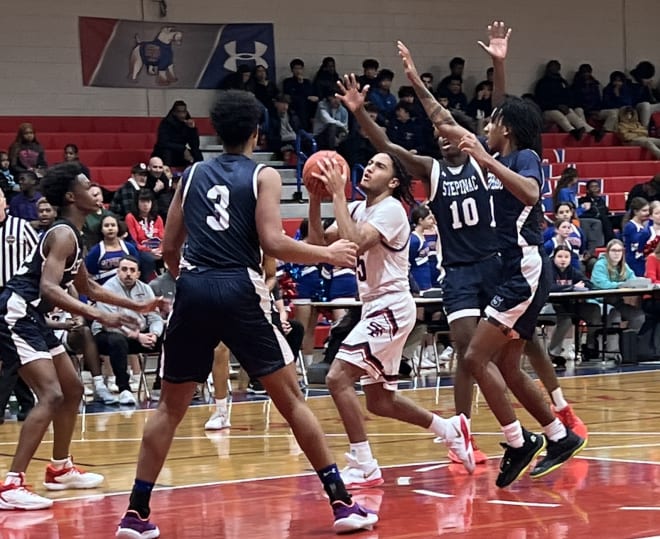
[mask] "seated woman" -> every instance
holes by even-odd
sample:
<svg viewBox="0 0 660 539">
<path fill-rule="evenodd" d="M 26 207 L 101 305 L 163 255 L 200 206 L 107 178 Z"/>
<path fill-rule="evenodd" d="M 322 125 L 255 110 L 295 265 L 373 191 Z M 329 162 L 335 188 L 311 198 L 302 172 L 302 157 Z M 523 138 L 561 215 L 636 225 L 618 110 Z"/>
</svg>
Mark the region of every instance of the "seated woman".
<svg viewBox="0 0 660 539">
<path fill-rule="evenodd" d="M 625 260 L 627 264 L 633 271 L 636 276 L 644 276 L 645 268 L 644 248 L 650 236 L 650 230 L 647 225 L 647 221 L 649 216 L 649 204 L 646 199 L 640 197 L 636 197 L 632 199 L 627 217 L 629 218 L 625 224 L 622 231 L 623 241 L 625 248 Z"/>
<path fill-rule="evenodd" d="M 554 215 L 555 219 L 568 220 L 571 224 L 571 232 L 568 237 L 568 241 L 576 252 L 577 251 L 588 273 L 594 262 L 592 255 L 587 249 L 587 238 L 583 230 L 580 225 L 580 220 L 577 218 L 575 206 L 572 202 L 560 202 L 555 208 Z M 555 226 L 550 226 L 543 232 L 543 241 L 545 242 L 553 238 L 555 234 Z"/>
<path fill-rule="evenodd" d="M 9 149 L 10 169 L 15 177 L 21 172 L 28 171 L 33 171 L 39 176 L 41 172 L 48 167 L 43 146 L 38 142 L 34 128 L 31 123 L 22 123 L 19 127 L 16 137 Z"/>
<path fill-rule="evenodd" d="M 188 112 L 186 102 L 177 99 L 166 116 L 160 123 L 158 130 L 157 140 L 152 153 L 152 157 L 160 157 L 165 164 L 176 167 L 185 167 L 195 162 L 204 160 L 199 147 L 200 143 L 198 131 L 193 120 Z"/>
<path fill-rule="evenodd" d="M 548 346 L 548 352 L 555 366 L 564 366 L 566 359 L 561 355 L 562 349 L 562 343 L 573 322 L 573 315 L 587 323 L 588 330 L 585 354 L 588 358 L 595 357 L 597 348 L 596 335 L 596 330 L 601 321 L 601 312 L 598 304 L 589 300 L 585 302 L 578 302 L 569 310 L 564 303 L 553 303 L 553 307 L 557 316 L 557 322 L 556 327 Z M 573 252 L 570 246 L 560 245 L 554 249 L 552 258 L 553 264 L 552 268 L 553 272 L 551 292 L 563 292 L 577 290 L 585 290 L 593 288 L 593 284 L 571 263 Z"/>
<path fill-rule="evenodd" d="M 80 161 L 79 156 L 79 150 L 76 144 L 70 143 L 64 147 L 64 162 L 75 162 L 79 164 L 81 168 L 84 175 L 89 179 L 91 179 L 91 174 L 89 168 Z"/>
<path fill-rule="evenodd" d="M 140 279 L 144 282 L 149 282 L 157 268 L 162 265 L 162 252 L 161 245 L 164 234 L 164 226 L 162 218 L 158 215 L 153 192 L 147 188 L 139 190 L 137 207 L 131 212 L 126 215 L 126 224 L 130 235 L 135 242 L 139 251 L 140 269 L 141 275 Z"/>
<path fill-rule="evenodd" d="M 631 107 L 624 107 L 619 110 L 619 115 L 617 132 L 622 142 L 627 145 L 639 146 L 647 149 L 656 160 L 660 159 L 660 138 L 650 137 L 647 129 L 639 120 L 637 111 Z"/>
<path fill-rule="evenodd" d="M 112 277 L 116 275 L 120 260 L 124 256 L 129 255 L 139 258 L 138 251 L 134 245 L 121 239 L 120 224 L 116 216 L 109 214 L 102 218 L 101 225 L 102 240 L 91 248 L 85 259 L 85 264 L 88 272 L 96 282 L 102 285 L 104 283 Z M 124 227 L 123 233 L 126 233 L 125 225 L 121 222 Z"/>
</svg>

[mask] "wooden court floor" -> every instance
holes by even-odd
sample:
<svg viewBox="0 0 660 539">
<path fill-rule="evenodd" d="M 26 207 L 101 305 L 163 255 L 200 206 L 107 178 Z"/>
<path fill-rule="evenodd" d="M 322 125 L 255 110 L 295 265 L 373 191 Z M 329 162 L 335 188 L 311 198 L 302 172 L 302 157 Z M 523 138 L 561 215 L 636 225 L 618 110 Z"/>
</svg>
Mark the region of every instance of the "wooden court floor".
<svg viewBox="0 0 660 539">
<path fill-rule="evenodd" d="M 359 493 L 357 498 L 370 508 L 379 509 L 381 519 L 374 531 L 358 533 L 356 537 L 390 539 L 443 537 L 527 539 L 600 538 L 660 538 L 660 371 L 561 378 L 564 392 L 590 430 L 589 446 L 579 457 L 545 478 L 535 481 L 525 477 L 504 491 L 495 487 L 502 435 L 483 399 L 477 400 L 472 429 L 480 446 L 492 458 L 472 476 L 447 461 L 445 447 L 433 443 L 433 435 L 410 426 L 368 415 L 368 425 L 373 451 L 384 469 L 385 485 Z M 318 481 L 278 412 L 267 400 L 233 404 L 231 411 L 232 429 L 207 433 L 202 429 L 211 408 L 204 406 L 193 406 L 180 427 L 153 497 L 153 516 L 164 538 L 287 538 L 333 537 L 331 515 Z M 46 494 L 59 500 L 51 510 L 28 512 L 0 512 L 0 539 L 63 539 L 112 537 L 134 478 L 135 462 L 142 430 L 150 411 L 122 409 L 118 412 L 80 415 L 72 450 L 78 464 L 107 477 L 103 489 Z M 348 444 L 329 396 L 307 399 L 323 426 L 340 467 Z M 452 388 L 440 387 L 406 392 L 415 401 L 446 416 L 453 414 Z M 20 425 L 10 421 L 0 427 L 0 475 L 7 471 Z M 43 468 L 50 456 L 51 438 L 49 433 L 28 470 L 28 481 L 42 494 Z M 519 417 L 528 429 L 540 430 L 521 408 Z"/>
</svg>

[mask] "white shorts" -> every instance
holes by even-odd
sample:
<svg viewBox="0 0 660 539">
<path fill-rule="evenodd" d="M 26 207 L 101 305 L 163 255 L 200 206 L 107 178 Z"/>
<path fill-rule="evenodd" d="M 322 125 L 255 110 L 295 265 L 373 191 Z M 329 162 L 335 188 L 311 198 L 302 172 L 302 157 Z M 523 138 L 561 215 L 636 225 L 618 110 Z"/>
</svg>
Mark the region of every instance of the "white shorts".
<svg viewBox="0 0 660 539">
<path fill-rule="evenodd" d="M 364 370 L 366 374 L 361 379 L 362 385 L 381 383 L 388 390 L 396 390 L 400 364 L 405 343 L 415 324 L 416 318 L 416 308 L 413 298 L 409 292 L 387 294 L 363 305 L 361 319 L 345 339 L 336 355 L 336 359 L 343 360 Z"/>
</svg>

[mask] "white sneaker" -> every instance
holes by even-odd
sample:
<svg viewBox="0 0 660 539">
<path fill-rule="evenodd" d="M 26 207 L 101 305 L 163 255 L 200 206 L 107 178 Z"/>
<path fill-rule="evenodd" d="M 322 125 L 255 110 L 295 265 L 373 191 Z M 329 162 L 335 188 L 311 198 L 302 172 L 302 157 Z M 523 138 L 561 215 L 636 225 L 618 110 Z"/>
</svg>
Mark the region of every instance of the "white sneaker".
<svg viewBox="0 0 660 539">
<path fill-rule="evenodd" d="M 53 506 L 53 501 L 47 498 L 38 495 L 29 490 L 24 484 L 22 479 L 20 485 L 0 485 L 0 510 L 36 510 L 49 508 Z"/>
<path fill-rule="evenodd" d="M 129 381 L 129 385 L 131 389 L 132 392 L 137 392 L 139 388 L 140 380 L 140 375 L 131 375 Z"/>
<path fill-rule="evenodd" d="M 100 385 L 94 388 L 93 394 L 94 396 L 94 401 L 103 403 L 105 405 L 115 405 L 120 403 L 117 397 L 111 393 L 105 385 Z"/>
<path fill-rule="evenodd" d="M 98 487 L 104 480 L 104 476 L 95 473 L 83 471 L 75 466 L 69 457 L 69 461 L 63 469 L 57 470 L 51 464 L 46 468 L 46 472 L 44 486 L 49 490 L 84 489 L 89 489 Z"/>
<path fill-rule="evenodd" d="M 87 397 L 92 396 L 94 395 L 94 391 L 89 387 L 86 384 L 84 387 L 84 396 Z"/>
<path fill-rule="evenodd" d="M 205 430 L 220 430 L 225 429 L 231 427 L 231 424 L 226 412 L 224 413 L 216 409 L 210 418 L 204 425 Z"/>
<path fill-rule="evenodd" d="M 161 395 L 161 389 L 152 389 L 150 393 L 150 400 L 153 402 L 159 402 Z"/>
<path fill-rule="evenodd" d="M 449 423 L 445 439 L 437 438 L 433 441 L 437 443 L 441 442 L 460 459 L 468 473 L 472 474 L 475 468 L 475 462 L 468 419 L 462 414 L 448 419 Z"/>
<path fill-rule="evenodd" d="M 109 376 L 106 381 L 106 386 L 108 390 L 114 393 L 118 393 L 119 389 L 116 383 L 116 379 L 115 376 Z"/>
<path fill-rule="evenodd" d="M 347 466 L 341 470 L 340 474 L 347 489 L 355 489 L 376 487 L 384 482 L 377 460 L 374 459 L 367 463 L 361 463 L 353 455 L 346 453 Z"/>
<path fill-rule="evenodd" d="M 135 397 L 131 391 L 127 390 L 123 390 L 119 395 L 119 404 L 124 405 L 131 405 L 135 406 L 137 403 Z"/>
<path fill-rule="evenodd" d="M 445 363 L 450 362 L 454 354 L 454 350 L 452 346 L 447 346 L 442 352 L 439 356 L 439 360 L 441 363 Z"/>
</svg>

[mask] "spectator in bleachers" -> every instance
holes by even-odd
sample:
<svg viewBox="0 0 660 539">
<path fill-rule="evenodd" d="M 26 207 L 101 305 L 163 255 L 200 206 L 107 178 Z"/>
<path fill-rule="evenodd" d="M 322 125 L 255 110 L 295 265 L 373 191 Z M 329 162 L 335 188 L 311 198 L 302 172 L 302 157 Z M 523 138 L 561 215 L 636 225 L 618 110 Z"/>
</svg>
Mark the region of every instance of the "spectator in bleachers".
<svg viewBox="0 0 660 539">
<path fill-rule="evenodd" d="M 190 115 L 185 102 L 181 100 L 175 101 L 167 115 L 162 119 L 158 127 L 157 140 L 153 149 L 152 157 L 157 157 L 169 165 L 177 167 L 183 167 L 204 159 L 200 150 L 200 143 L 199 134 L 194 121 Z"/>
<path fill-rule="evenodd" d="M 435 220 L 428 206 L 424 205 L 419 205 L 412 210 L 411 219 L 413 227 L 410 235 L 409 246 L 409 253 L 410 275 L 415 282 L 420 292 L 423 292 L 433 287 L 431 271 L 429 260 L 429 246 L 425 239 L 424 232 L 435 227 Z"/>
<path fill-rule="evenodd" d="M 650 232 L 646 224 L 649 217 L 649 203 L 646 199 L 639 197 L 635 197 L 631 201 L 628 213 L 628 219 L 623 228 L 622 235 L 625 248 L 625 260 L 628 266 L 632 269 L 636 276 L 644 276 L 645 269 L 644 248 L 650 236 Z"/>
<path fill-rule="evenodd" d="M 38 216 L 37 220 L 30 223 L 37 233 L 40 238 L 46 230 L 54 223 L 57 214 L 55 210 L 44 196 L 37 201 L 37 210 Z"/>
<path fill-rule="evenodd" d="M 319 103 L 314 120 L 313 134 L 317 141 L 319 149 L 334 150 L 345 140 L 348 134 L 348 112 L 333 92 L 329 94 Z"/>
<path fill-rule="evenodd" d="M 600 307 L 596 303 L 586 302 L 577 302 L 568 309 L 564 303 L 552 304 L 557 316 L 557 325 L 548 345 L 548 352 L 554 364 L 564 364 L 565 360 L 561 355 L 562 343 L 572 324 L 574 315 L 587 323 L 587 335 L 586 348 L 583 352 L 588 357 L 595 357 L 597 348 L 596 331 L 601 319 Z M 592 289 L 593 285 L 573 263 L 573 252 L 570 246 L 560 245 L 555 248 L 552 256 L 553 266 L 553 273 L 550 291 L 555 292 Z"/>
<path fill-rule="evenodd" d="M 629 192 L 626 201 L 626 211 L 630 208 L 631 201 L 637 197 L 645 198 L 649 203 L 656 200 L 660 200 L 660 173 L 654 176 L 647 182 L 634 185 Z"/>
<path fill-rule="evenodd" d="M 440 92 L 442 90 L 448 90 L 453 80 L 458 80 L 462 86 L 463 80 L 463 76 L 465 64 L 465 60 L 460 57 L 455 57 L 450 60 L 449 66 L 450 70 L 450 74 L 443 78 L 439 83 L 437 88 L 436 93 Z"/>
<path fill-rule="evenodd" d="M 561 219 L 557 219 L 554 223 L 554 237 L 544 242 L 544 249 L 549 256 L 555 252 L 557 248 L 561 246 L 571 250 L 571 265 L 578 270 L 580 269 L 580 258 L 578 250 L 574 248 L 569 239 L 572 232 L 572 225 L 569 220 Z"/>
<path fill-rule="evenodd" d="M 379 62 L 375 59 L 370 58 L 366 59 L 362 62 L 363 74 L 357 77 L 360 89 L 361 89 L 368 85 L 372 87 L 376 85 L 378 72 L 379 68 Z"/>
<path fill-rule="evenodd" d="M 469 116 L 475 119 L 484 119 L 489 118 L 493 110 L 492 101 L 492 83 L 486 81 L 482 81 L 475 87 L 475 97 L 468 104 L 466 110 Z"/>
<path fill-rule="evenodd" d="M 290 110 L 297 115 L 301 123 L 301 127 L 307 131 L 311 131 L 311 123 L 319 98 L 314 92 L 314 88 L 310 80 L 304 77 L 304 63 L 302 59 L 297 58 L 290 61 L 290 68 L 292 73 L 291 77 L 284 79 L 282 87 L 282 94 L 290 96 Z"/>
<path fill-rule="evenodd" d="M 648 266 L 648 258 L 655 250 L 660 243 L 660 201 L 654 201 L 649 204 L 649 215 L 650 219 L 647 221 L 646 225 L 649 237 L 644 247 L 644 255 L 646 258 Z"/>
<path fill-rule="evenodd" d="M 587 251 L 587 239 L 585 234 L 576 215 L 575 206 L 570 202 L 560 202 L 555 209 L 554 214 L 555 219 L 567 220 L 571 223 L 572 229 L 568 239 L 572 247 L 584 258 Z M 550 225 L 544 232 L 543 238 L 544 242 L 553 237 L 555 233 L 555 227 Z"/>
<path fill-rule="evenodd" d="M 346 139 L 340 147 L 340 152 L 347 161 L 351 168 L 357 164 L 365 166 L 376 151 L 368 138 L 364 133 L 360 125 L 356 123 L 355 128 L 350 131 Z M 373 104 L 366 102 L 365 109 L 372 120 L 376 121 L 378 114 L 378 110 Z"/>
<path fill-rule="evenodd" d="M 601 193 L 601 180 L 589 180 L 586 185 L 586 191 L 585 196 L 579 198 L 578 203 L 583 212 L 583 218 L 598 219 L 601 223 L 604 239 L 604 245 L 611 240 L 614 236 L 611 222 L 609 218 L 609 210 L 606 199 Z"/>
<path fill-rule="evenodd" d="M 8 203 L 19 190 L 20 192 L 20 187 L 16 181 L 10 169 L 10 161 L 8 152 L 0 150 L 0 187 Z"/>
<path fill-rule="evenodd" d="M 585 132 L 592 134 L 599 140 L 602 136 L 602 131 L 594 129 L 571 108 L 573 100 L 567 81 L 560 75 L 561 65 L 557 60 L 550 60 L 546 66 L 545 75 L 537 82 L 534 93 L 536 101 L 542 110 L 544 120 L 555 123 L 564 131 L 571 134 L 576 140 L 580 140 Z"/>
<path fill-rule="evenodd" d="M 633 79 L 632 89 L 635 103 L 639 116 L 639 120 L 644 127 L 648 129 L 652 114 L 656 112 L 660 112 L 660 91 L 655 86 L 653 79 L 655 75 L 655 67 L 651 62 L 645 61 L 641 61 L 637 65 L 630 73 Z"/>
<path fill-rule="evenodd" d="M 14 216 L 31 221 L 38 220 L 37 201 L 42 198 L 41 192 L 37 191 L 38 178 L 34 171 L 23 171 L 18 173 L 18 183 L 21 191 L 13 197 L 9 206 L 9 213 Z"/>
<path fill-rule="evenodd" d="M 92 322 L 92 331 L 100 353 L 109 356 L 113 372 L 116 377 L 116 382 L 119 389 L 119 404 L 136 405 L 136 400 L 130 389 L 128 370 L 128 354 L 132 354 L 158 352 L 162 339 L 164 323 L 160 314 L 156 311 L 144 314 L 97 302 L 97 306 L 101 311 L 118 312 L 123 312 L 138 320 L 139 330 L 126 330 L 122 328 L 106 328 L 96 321 Z M 153 291 L 149 286 L 139 281 L 140 274 L 138 260 L 131 256 L 125 256 L 120 261 L 117 275 L 103 285 L 108 291 L 139 301 L 143 301 L 155 298 Z"/>
<path fill-rule="evenodd" d="M 630 82 L 622 71 L 613 71 L 610 75 L 608 83 L 603 90 L 603 96 L 602 101 L 604 109 L 619 109 L 626 106 L 634 106 L 634 98 Z"/>
<path fill-rule="evenodd" d="M 164 226 L 162 218 L 158 214 L 153 193 L 150 189 L 141 189 L 139 193 L 136 207 L 126 215 L 126 224 L 130 235 L 135 242 L 139 252 L 141 280 L 148 282 L 152 279 L 157 267 L 162 266 L 162 250 L 161 245 L 164 234 Z"/>
<path fill-rule="evenodd" d="M 619 110 L 618 128 L 617 131 L 622 142 L 627 145 L 640 146 L 647 149 L 656 160 L 660 160 L 660 138 L 650 137 L 646 126 L 639 120 L 637 111 L 632 107 L 624 107 Z"/>
<path fill-rule="evenodd" d="M 64 161 L 67 162 L 76 162 L 81 168 L 83 174 L 89 179 L 91 179 L 91 174 L 89 168 L 80 161 L 79 155 L 79 150 L 76 144 L 70 143 L 65 145 L 63 153 Z"/>
<path fill-rule="evenodd" d="M 92 183 L 89 190 L 90 195 L 95 201 L 98 208 L 96 212 L 88 215 L 82 228 L 84 246 L 88 250 L 102 240 L 103 236 L 101 232 L 101 220 L 107 215 L 113 215 L 110 211 L 104 208 L 103 201 L 103 193 L 101 188 L 98 184 Z"/>
<path fill-rule="evenodd" d="M 401 101 L 395 106 L 394 115 L 387 128 L 387 133 L 390 140 L 394 143 L 416 154 L 424 153 L 425 143 L 421 124 L 413 115 L 413 109 L 411 104 Z"/>
<path fill-rule="evenodd" d="M 573 95 L 573 103 L 575 107 L 575 112 L 584 120 L 594 119 L 603 122 L 603 131 L 610 132 L 616 132 L 618 116 L 618 111 L 616 107 L 612 108 L 607 108 L 603 105 L 601 93 L 601 86 L 598 80 L 593 77 L 591 64 L 581 64 L 575 74 L 571 88 Z"/>
<path fill-rule="evenodd" d="M 421 74 L 420 77 L 426 88 L 428 90 L 432 93 L 434 93 L 433 84 L 434 86 L 434 78 L 432 73 L 427 72 Z"/>
<path fill-rule="evenodd" d="M 275 97 L 274 102 L 275 111 L 270 117 L 269 126 L 269 130 L 267 138 L 269 151 L 273 152 L 275 159 L 282 159 L 284 150 L 294 151 L 298 131 L 303 127 L 296 113 L 290 109 L 290 96 L 281 94 Z"/>
<path fill-rule="evenodd" d="M 165 224 L 167 216 L 167 214 L 179 181 L 181 178 L 181 173 L 177 172 L 176 174 L 172 172 L 172 170 L 168 165 L 164 165 L 163 170 L 164 182 L 166 187 L 157 194 L 156 202 L 158 213 Z"/>
<path fill-rule="evenodd" d="M 131 177 L 115 192 L 110 207 L 110 211 L 119 217 L 123 218 L 135 207 L 138 193 L 142 188 L 147 187 L 147 180 L 149 173 L 146 163 L 138 163 L 131 168 Z"/>
<path fill-rule="evenodd" d="M 219 89 L 226 90 L 230 89 L 247 90 L 247 85 L 251 74 L 251 70 L 249 66 L 245 64 L 241 64 L 237 66 L 237 72 L 228 74 L 220 83 Z"/>
<path fill-rule="evenodd" d="M 487 68 L 486 75 L 486 81 L 491 82 L 489 83 L 493 84 L 494 78 L 494 69 L 491 65 L 491 67 Z"/>
<path fill-rule="evenodd" d="M 138 259 L 139 255 L 138 251 L 134 244 L 122 239 L 122 230 L 120 230 L 120 225 L 125 228 L 125 224 L 119 221 L 115 215 L 111 214 L 107 214 L 101 218 L 100 225 L 102 236 L 101 241 L 91 247 L 85 259 L 85 264 L 88 272 L 97 283 L 103 284 L 116 275 L 120 260 L 125 256 L 129 255 Z"/>
<path fill-rule="evenodd" d="M 337 82 L 340 78 L 336 70 L 335 58 L 331 57 L 324 57 L 322 62 L 315 76 L 313 81 L 314 95 L 318 96 L 320 101 L 324 97 L 330 94 L 334 94 L 337 90 Z"/>
<path fill-rule="evenodd" d="M 256 98 L 260 101 L 270 114 L 274 112 L 273 100 L 279 94 L 276 82 L 271 81 L 268 76 L 268 71 L 266 67 L 262 65 L 256 65 L 253 70 L 252 75 L 247 86 L 247 90 L 254 94 Z"/>
<path fill-rule="evenodd" d="M 454 113 L 454 111 L 460 111 L 465 112 L 467 111 L 468 101 L 466 96 L 462 90 L 462 78 L 453 76 L 449 79 L 447 86 L 441 88 L 446 90 L 448 94 L 449 104 L 448 108 Z"/>
<path fill-rule="evenodd" d="M 378 123 L 386 127 L 393 116 L 395 108 L 397 104 L 397 99 L 395 95 L 391 93 L 391 88 L 394 76 L 394 73 L 388 69 L 382 69 L 378 74 L 376 82 L 370 89 L 368 93 L 368 101 L 375 105 L 378 109 Z"/>
<path fill-rule="evenodd" d="M 625 263 L 624 254 L 625 249 L 622 240 L 613 239 L 606 245 L 606 251 L 600 255 L 592 271 L 591 280 L 596 289 L 615 289 L 621 287 L 625 282 L 634 278 L 636 273 Z M 608 313 L 607 323 L 609 327 L 621 319 L 628 321 L 628 328 L 639 330 L 644 322 L 644 313 L 640 308 L 627 304 L 622 297 L 614 302 L 612 311 Z"/>
<path fill-rule="evenodd" d="M 16 138 L 9 149 L 10 164 L 10 168 L 15 176 L 24 171 L 33 171 L 38 175 L 48 167 L 43 146 L 38 142 L 34 128 L 31 123 L 22 123 L 19 127 Z"/>
</svg>

